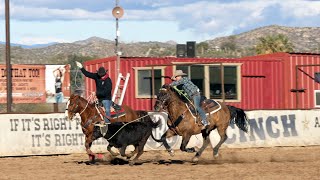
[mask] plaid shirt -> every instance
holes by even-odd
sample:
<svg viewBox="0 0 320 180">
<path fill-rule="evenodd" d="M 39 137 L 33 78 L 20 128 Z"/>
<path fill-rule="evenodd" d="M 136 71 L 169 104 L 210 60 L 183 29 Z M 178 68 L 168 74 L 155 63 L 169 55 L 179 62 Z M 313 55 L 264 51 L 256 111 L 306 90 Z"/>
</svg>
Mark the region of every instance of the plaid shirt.
<svg viewBox="0 0 320 180">
<path fill-rule="evenodd" d="M 193 83 L 191 80 L 186 77 L 182 77 L 181 79 L 177 81 L 173 81 L 173 82 L 169 84 L 172 86 L 177 86 L 183 84 L 182 89 L 186 92 L 190 99 L 193 95 L 194 95 L 198 93 L 199 93 L 199 88 L 194 84 Z"/>
</svg>

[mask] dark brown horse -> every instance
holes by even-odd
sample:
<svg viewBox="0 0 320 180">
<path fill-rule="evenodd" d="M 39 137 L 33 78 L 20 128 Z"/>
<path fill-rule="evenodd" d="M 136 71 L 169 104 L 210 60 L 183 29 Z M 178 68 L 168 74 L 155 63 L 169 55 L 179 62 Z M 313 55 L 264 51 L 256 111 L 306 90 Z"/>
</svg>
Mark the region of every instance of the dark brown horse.
<svg viewBox="0 0 320 180">
<path fill-rule="evenodd" d="M 180 147 L 180 150 L 188 152 L 195 152 L 195 148 L 186 148 L 187 145 L 192 135 L 195 135 L 201 133 L 204 139 L 202 147 L 200 149 L 193 158 L 193 162 L 197 162 L 202 153 L 210 142 L 209 135 L 212 130 L 217 129 L 218 132 L 221 138 L 218 144 L 213 148 L 213 152 L 214 156 L 218 156 L 218 151 L 221 145 L 225 142 L 227 138 L 226 129 L 228 128 L 230 121 L 234 118 L 236 124 L 239 128 L 245 132 L 247 132 L 247 119 L 246 115 L 242 109 L 237 108 L 233 106 L 226 105 L 220 102 L 215 106 L 209 106 L 211 100 L 203 101 L 201 104 L 202 108 L 206 111 L 207 115 L 207 119 L 210 123 L 208 130 L 202 130 L 202 126 L 198 124 L 200 116 L 198 115 L 193 115 L 192 113 L 178 94 L 178 92 L 172 87 L 168 85 L 164 85 L 160 90 L 157 96 L 157 99 L 154 107 L 156 111 L 164 111 L 168 113 L 168 119 L 167 123 L 169 128 L 161 138 L 158 142 L 162 142 L 166 148 L 169 153 L 173 156 L 173 151 L 168 144 L 166 139 L 177 135 L 182 136 L 182 143 Z"/>
<path fill-rule="evenodd" d="M 95 155 L 90 149 L 92 142 L 99 138 L 99 137 L 94 136 L 94 130 L 96 129 L 96 125 L 103 121 L 104 121 L 99 108 L 95 103 L 91 103 L 85 99 L 78 95 L 72 94 L 69 99 L 66 106 L 66 115 L 71 121 L 78 112 L 81 118 L 81 124 L 82 130 L 85 135 L 85 145 L 86 151 L 90 158 L 94 161 Z M 133 110 L 128 106 L 123 105 L 124 110 L 125 114 L 121 116 L 109 119 L 112 122 L 129 122 L 135 120 L 135 121 L 143 118 L 147 114 L 146 112 L 138 111 L 137 112 Z M 110 143 L 107 148 L 110 153 L 115 156 L 119 153 L 114 153 L 111 149 Z M 101 136 L 102 138 L 102 133 Z"/>
</svg>

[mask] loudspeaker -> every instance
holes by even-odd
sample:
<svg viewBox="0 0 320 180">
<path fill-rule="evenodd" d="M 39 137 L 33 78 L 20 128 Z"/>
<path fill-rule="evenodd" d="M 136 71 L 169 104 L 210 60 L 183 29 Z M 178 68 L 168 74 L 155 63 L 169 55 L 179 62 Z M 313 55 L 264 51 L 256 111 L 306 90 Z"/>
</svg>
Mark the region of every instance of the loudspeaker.
<svg viewBox="0 0 320 180">
<path fill-rule="evenodd" d="M 315 75 L 314 80 L 316 81 L 314 82 L 320 83 L 320 72 L 316 72 Z"/>
<path fill-rule="evenodd" d="M 176 57 L 181 57 L 179 58 L 183 57 L 186 57 L 186 45 L 184 44 L 177 44 L 176 47 Z"/>
<path fill-rule="evenodd" d="M 187 57 L 192 58 L 194 58 L 196 55 L 196 42 L 194 41 L 188 41 L 187 44 Z"/>
</svg>

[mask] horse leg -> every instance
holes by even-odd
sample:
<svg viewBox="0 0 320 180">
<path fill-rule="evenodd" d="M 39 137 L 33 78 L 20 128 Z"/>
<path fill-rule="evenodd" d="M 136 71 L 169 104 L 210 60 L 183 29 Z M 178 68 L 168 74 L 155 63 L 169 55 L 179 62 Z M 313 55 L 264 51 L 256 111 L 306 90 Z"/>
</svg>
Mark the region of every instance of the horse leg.
<svg viewBox="0 0 320 180">
<path fill-rule="evenodd" d="M 93 142 L 91 138 L 86 137 L 85 145 L 86 151 L 89 156 L 89 157 L 93 163 L 95 162 L 95 158 L 96 154 L 91 151 L 90 148 L 92 144 L 92 142 Z"/>
<path fill-rule="evenodd" d="M 113 147 L 109 144 L 107 147 L 107 149 L 110 153 L 112 156 L 118 156 L 119 154 L 120 153 L 115 153 L 114 150 L 113 152 L 111 148 Z"/>
<path fill-rule="evenodd" d="M 201 148 L 200 149 L 193 158 L 192 161 L 195 163 L 197 163 L 199 159 L 199 158 L 203 152 L 207 147 L 210 142 L 209 134 L 205 131 L 207 130 L 202 130 L 203 143 Z M 216 127 L 212 128 L 215 129 L 215 128 Z"/>
<path fill-rule="evenodd" d="M 174 152 L 173 150 L 169 145 L 167 141 L 167 138 L 169 138 L 175 135 L 175 133 L 173 131 L 169 130 L 168 130 L 164 133 L 166 134 L 163 134 L 160 140 L 162 141 L 164 146 L 165 146 L 166 150 L 168 151 L 171 156 L 174 156 Z"/>
<path fill-rule="evenodd" d="M 195 148 L 194 147 L 190 148 L 186 148 L 187 145 L 191 137 L 191 135 L 186 135 L 182 137 L 182 142 L 180 148 L 181 151 L 185 151 L 186 152 L 191 153 L 195 152 Z"/>
<path fill-rule="evenodd" d="M 214 156 L 217 157 L 218 155 L 218 151 L 221 145 L 226 141 L 228 137 L 227 138 L 226 129 L 228 128 L 222 127 L 218 127 L 218 129 L 217 129 L 220 136 L 220 140 L 219 142 L 213 149 Z"/>
</svg>

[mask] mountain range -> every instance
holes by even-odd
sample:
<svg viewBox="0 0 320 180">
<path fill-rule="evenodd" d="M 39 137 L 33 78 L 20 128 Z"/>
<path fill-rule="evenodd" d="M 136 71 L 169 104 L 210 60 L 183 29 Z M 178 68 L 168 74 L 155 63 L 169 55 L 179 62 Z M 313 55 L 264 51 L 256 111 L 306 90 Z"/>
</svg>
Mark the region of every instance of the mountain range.
<svg viewBox="0 0 320 180">
<path fill-rule="evenodd" d="M 92 37 L 85 40 L 81 40 L 71 43 L 60 43 L 38 44 L 29 46 L 16 44 L 12 44 L 11 49 L 11 62 L 14 64 L 58 64 L 65 63 L 70 55 L 86 56 L 94 58 L 101 58 L 115 55 L 115 45 L 114 41 L 109 40 L 97 37 Z M 320 27 L 288 27 L 275 25 L 271 25 L 251 30 L 243 33 L 230 36 L 222 37 L 204 41 L 208 46 L 207 53 L 202 54 L 201 57 L 215 57 L 216 53 L 208 53 L 222 47 L 226 43 L 232 41 L 236 48 L 234 51 L 239 52 L 233 56 L 246 56 L 246 50 L 251 49 L 258 43 L 260 37 L 264 37 L 268 35 L 282 34 L 288 37 L 289 41 L 293 44 L 295 52 L 305 52 L 320 53 Z M 128 43 L 120 42 L 119 48 L 123 56 L 161 57 L 162 56 L 176 56 L 176 45 L 175 41 L 163 42 L 148 41 L 150 42 L 142 42 Z M 0 45 L 0 63 L 5 63 L 5 43 L 1 42 Z"/>
</svg>

